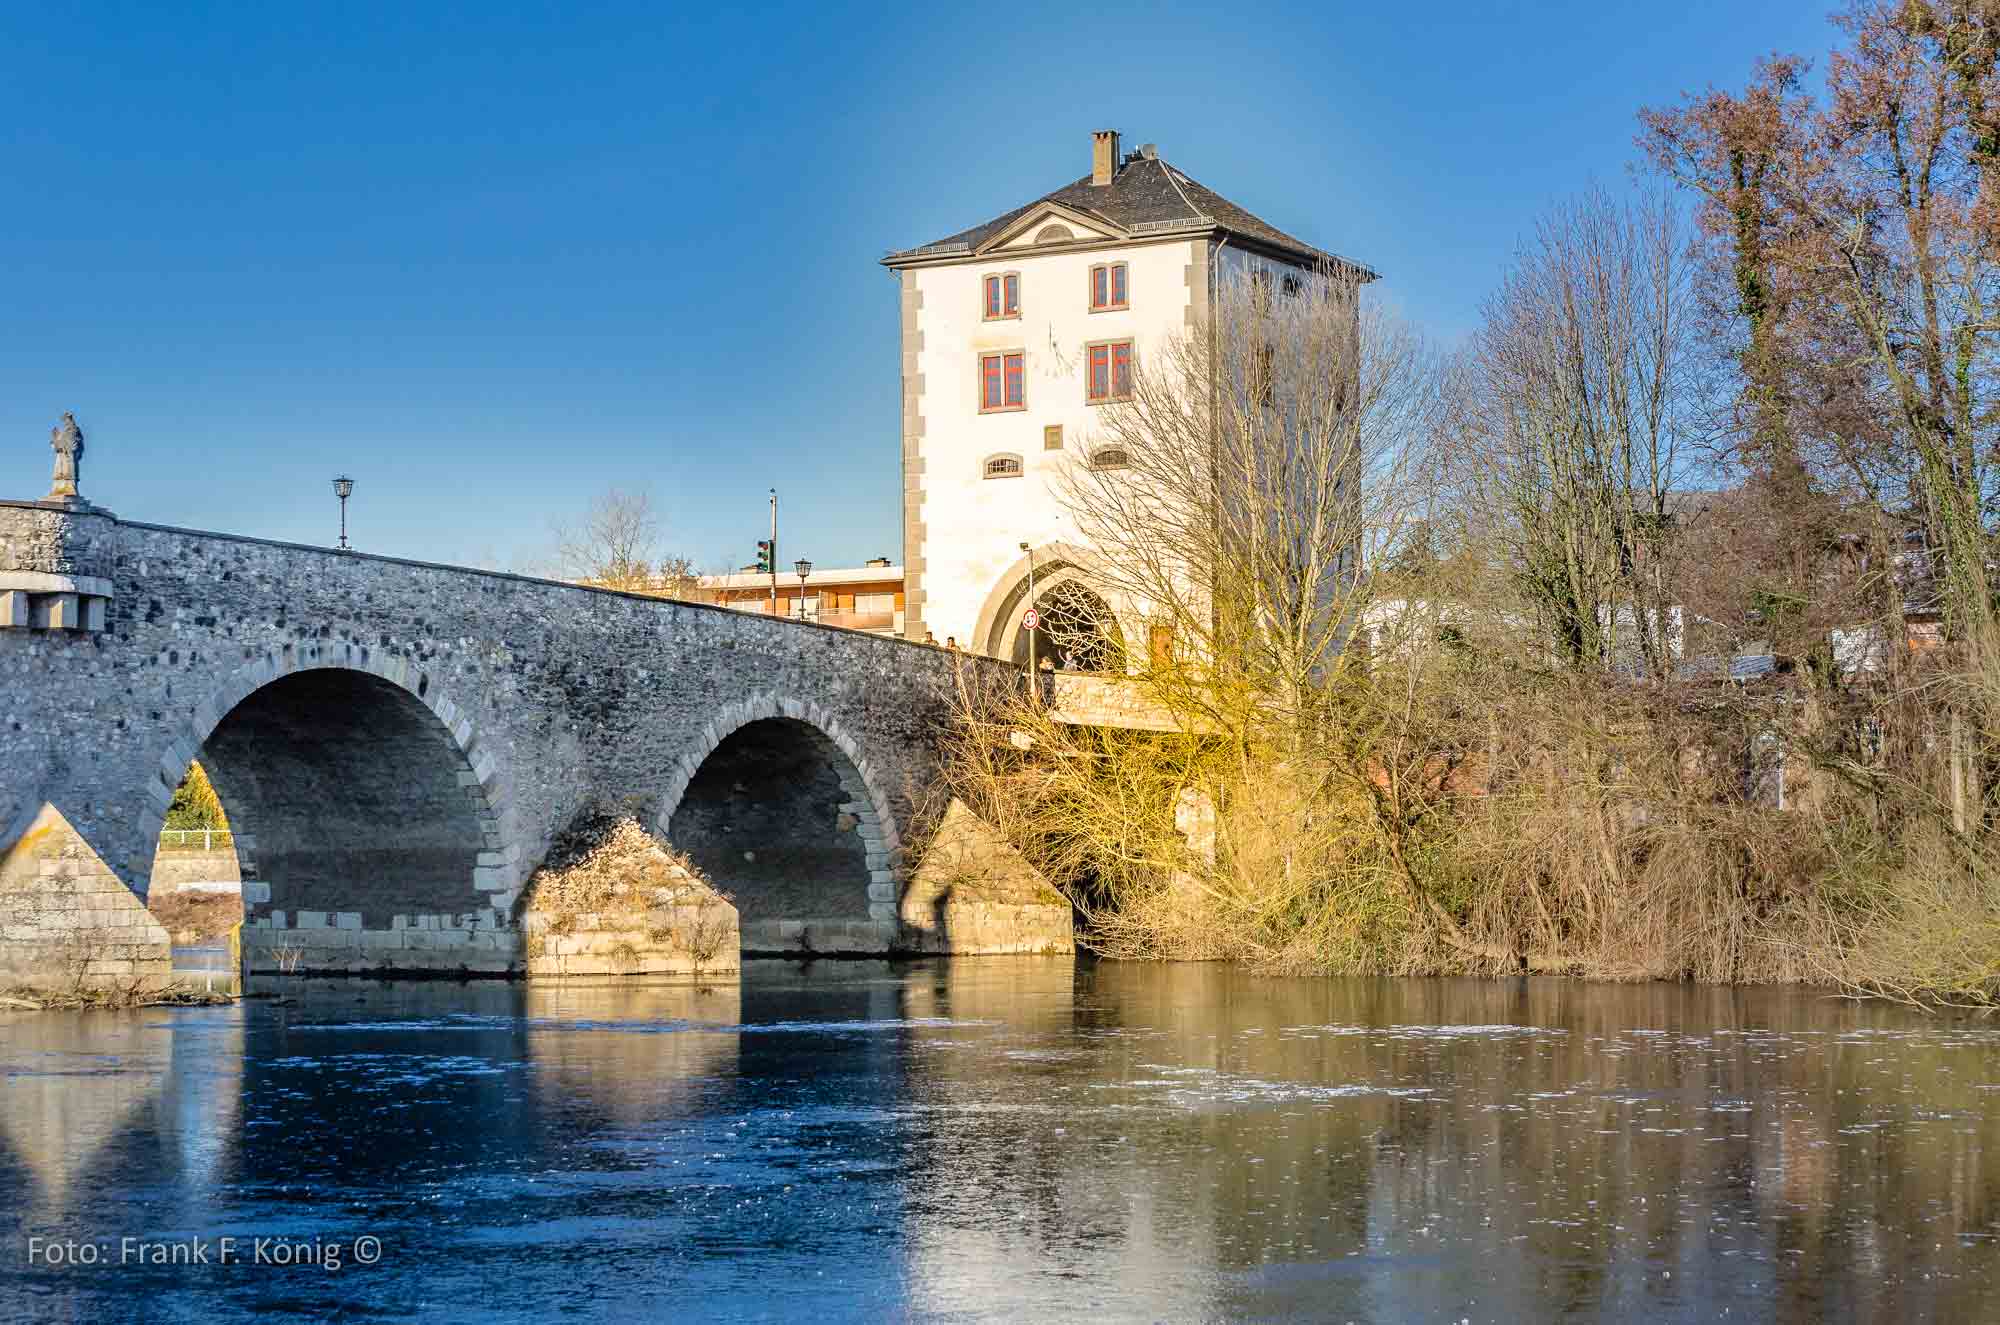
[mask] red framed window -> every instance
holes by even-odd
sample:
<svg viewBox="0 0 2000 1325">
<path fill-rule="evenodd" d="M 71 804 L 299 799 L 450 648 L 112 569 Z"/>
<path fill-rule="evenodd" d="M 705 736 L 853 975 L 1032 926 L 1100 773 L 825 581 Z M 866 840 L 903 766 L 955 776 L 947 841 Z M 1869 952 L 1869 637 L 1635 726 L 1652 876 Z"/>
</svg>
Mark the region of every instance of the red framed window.
<svg viewBox="0 0 2000 1325">
<path fill-rule="evenodd" d="M 1025 408 L 1024 365 L 1023 352 L 1016 351 L 980 355 L 980 408 L 982 412 Z"/>
<path fill-rule="evenodd" d="M 1095 403 L 1130 398 L 1132 390 L 1133 341 L 1128 340 L 1092 344 L 1088 348 L 1087 373 L 1087 401 Z"/>
<path fill-rule="evenodd" d="M 1125 263 L 1095 265 L 1090 269 L 1091 311 L 1103 311 L 1128 308 L 1128 269 Z"/>
<path fill-rule="evenodd" d="M 1020 313 L 1020 276 L 1016 273 L 1001 274 L 984 277 L 983 318 L 989 320 L 1017 317 Z"/>
</svg>

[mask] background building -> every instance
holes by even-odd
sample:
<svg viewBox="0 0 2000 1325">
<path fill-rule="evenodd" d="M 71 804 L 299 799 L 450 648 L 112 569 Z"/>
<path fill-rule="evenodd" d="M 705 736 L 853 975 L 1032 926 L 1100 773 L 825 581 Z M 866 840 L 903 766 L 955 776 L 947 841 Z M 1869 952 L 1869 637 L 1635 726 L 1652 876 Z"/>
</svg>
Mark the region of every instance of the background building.
<svg viewBox="0 0 2000 1325">
<path fill-rule="evenodd" d="M 822 568 L 816 565 L 802 582 L 790 564 L 781 564 L 776 579 L 778 615 L 886 635 L 904 634 L 905 601 L 903 568 L 884 558 L 875 558 L 859 568 Z M 749 570 L 727 574 L 698 577 L 689 598 L 751 613 L 768 614 L 771 610 L 772 576 Z"/>
</svg>

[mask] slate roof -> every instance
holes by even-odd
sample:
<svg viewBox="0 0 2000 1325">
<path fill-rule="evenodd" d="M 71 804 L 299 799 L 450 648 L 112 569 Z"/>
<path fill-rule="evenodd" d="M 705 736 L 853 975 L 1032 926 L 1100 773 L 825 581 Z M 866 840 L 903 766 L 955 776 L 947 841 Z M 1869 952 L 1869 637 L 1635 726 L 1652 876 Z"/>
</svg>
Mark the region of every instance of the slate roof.
<svg viewBox="0 0 2000 1325">
<path fill-rule="evenodd" d="M 1329 263 L 1358 270 L 1371 280 L 1375 274 L 1364 266 L 1320 249 L 1281 230 L 1202 185 L 1161 159 L 1134 153 L 1128 156 L 1108 185 L 1095 186 L 1088 175 L 987 222 L 920 247 L 890 253 L 883 262 L 893 265 L 929 258 L 945 258 L 973 251 L 1029 213 L 1052 202 L 1077 211 L 1128 237 L 1143 237 L 1148 232 L 1215 229 L 1307 264 Z"/>
</svg>

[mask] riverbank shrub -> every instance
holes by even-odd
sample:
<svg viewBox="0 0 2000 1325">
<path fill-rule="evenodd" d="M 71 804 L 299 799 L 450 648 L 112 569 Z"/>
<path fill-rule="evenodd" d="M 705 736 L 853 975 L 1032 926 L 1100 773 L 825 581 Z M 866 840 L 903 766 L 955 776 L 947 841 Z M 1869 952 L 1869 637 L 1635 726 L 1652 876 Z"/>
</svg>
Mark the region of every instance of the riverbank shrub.
<svg viewBox="0 0 2000 1325">
<path fill-rule="evenodd" d="M 228 830 L 229 823 L 218 796 L 199 761 L 192 762 L 173 795 L 162 827 L 167 830 Z"/>
<path fill-rule="evenodd" d="M 1311 738 L 1282 748 L 1234 733 L 1121 731 L 1066 722 L 1058 706 L 1007 686 L 963 690 L 948 757 L 949 784 L 1080 908 L 1086 947 L 1120 959 L 1231 960 L 1276 973 L 1476 974 L 1563 973 L 1592 979 L 1824 984 L 1922 1002 L 1988 1006 L 2000 997 L 2000 870 L 1985 842 L 1952 832 L 1948 808 L 1908 770 L 1859 780 L 1797 732 L 1786 738 L 1798 755 L 1780 775 L 1749 760 L 1782 706 L 1772 694 L 1650 694 L 1613 684 L 1468 666 L 1461 654 L 1427 669 L 1421 662 L 1386 665 L 1350 680 Z M 1213 807 L 1212 828 L 1175 814 L 1193 800 Z M 1776 805 L 1774 776 L 1783 776 L 1787 804 Z"/>
</svg>

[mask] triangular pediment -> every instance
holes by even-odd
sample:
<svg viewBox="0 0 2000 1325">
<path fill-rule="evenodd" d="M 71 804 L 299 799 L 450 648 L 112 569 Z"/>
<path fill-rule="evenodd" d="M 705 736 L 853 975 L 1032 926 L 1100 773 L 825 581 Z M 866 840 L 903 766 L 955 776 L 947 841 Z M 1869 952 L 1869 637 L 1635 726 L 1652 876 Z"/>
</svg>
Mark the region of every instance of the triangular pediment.
<svg viewBox="0 0 2000 1325">
<path fill-rule="evenodd" d="M 1124 231 L 1101 218 L 1058 203 L 1045 202 L 1029 209 L 1013 222 L 997 231 L 975 251 L 982 253 L 1003 249 L 1035 248 L 1054 244 L 1100 241 L 1127 237 Z"/>
</svg>

